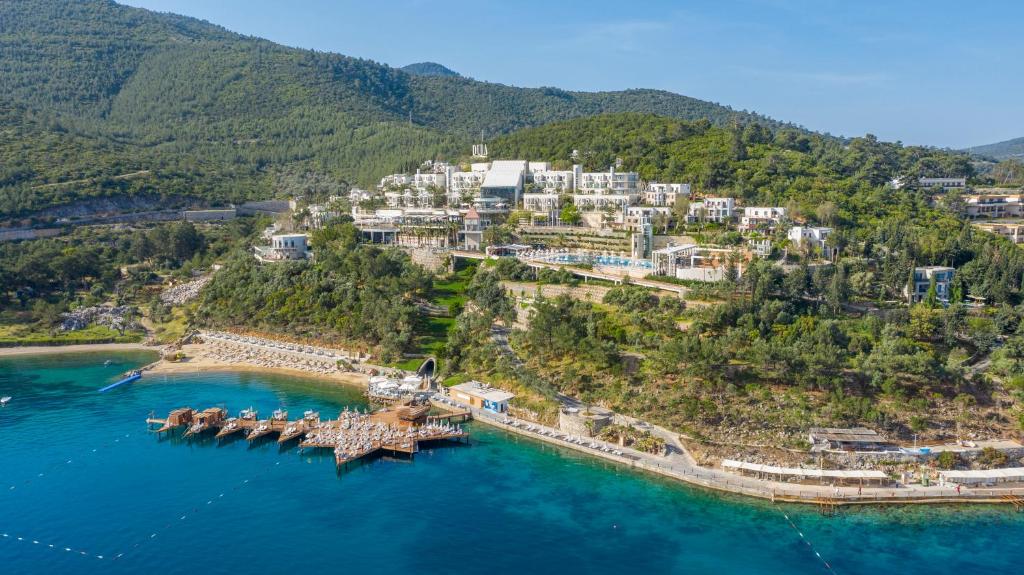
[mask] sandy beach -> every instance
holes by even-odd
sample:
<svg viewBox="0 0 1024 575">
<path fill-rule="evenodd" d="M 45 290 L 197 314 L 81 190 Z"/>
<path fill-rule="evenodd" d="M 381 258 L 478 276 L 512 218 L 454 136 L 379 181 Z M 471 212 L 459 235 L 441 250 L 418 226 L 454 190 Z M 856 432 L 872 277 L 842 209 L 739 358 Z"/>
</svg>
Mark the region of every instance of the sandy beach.
<svg viewBox="0 0 1024 575">
<path fill-rule="evenodd" d="M 275 373 L 299 377 L 322 379 L 365 388 L 368 384 L 368 376 L 358 373 L 346 372 L 324 373 L 285 367 L 258 365 L 241 362 L 223 362 L 207 356 L 206 344 L 191 344 L 183 347 L 182 351 L 186 354 L 186 359 L 180 362 L 158 361 L 146 371 L 151 374 L 193 374 L 203 372 L 240 372 Z M 18 356 L 128 351 L 151 351 L 157 354 L 161 352 L 161 347 L 149 346 L 138 343 L 113 343 L 109 344 L 92 344 L 57 346 L 31 346 L 0 348 L 0 358 Z"/>
<path fill-rule="evenodd" d="M 183 346 L 182 351 L 186 355 L 186 359 L 178 362 L 163 360 L 156 363 L 146 372 L 150 374 L 192 374 L 204 372 L 242 372 L 275 373 L 299 377 L 320 379 L 364 387 L 368 386 L 368 376 L 359 373 L 347 372 L 320 373 L 306 370 L 284 367 L 249 364 L 244 362 L 232 362 L 220 361 L 207 355 L 208 344 L 190 344 Z"/>
<path fill-rule="evenodd" d="M 111 343 L 109 344 L 90 344 L 55 346 L 36 346 L 6 347 L 0 348 L 0 357 L 31 355 L 43 355 L 87 352 L 120 351 L 151 351 L 159 354 L 159 348 L 138 343 Z"/>
</svg>

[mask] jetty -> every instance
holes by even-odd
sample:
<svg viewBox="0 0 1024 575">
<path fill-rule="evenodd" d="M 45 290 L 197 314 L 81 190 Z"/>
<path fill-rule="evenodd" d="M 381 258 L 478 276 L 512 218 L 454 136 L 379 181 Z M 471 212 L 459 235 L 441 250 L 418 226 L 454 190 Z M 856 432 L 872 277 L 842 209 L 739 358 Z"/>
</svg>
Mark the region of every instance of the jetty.
<svg viewBox="0 0 1024 575">
<path fill-rule="evenodd" d="M 462 427 L 451 422 L 452 417 L 468 417 L 469 412 L 435 416 L 428 416 L 431 404 L 408 401 L 400 405 L 388 406 L 373 412 L 344 408 L 335 420 L 322 420 L 318 411 L 307 411 L 298 420 L 289 420 L 287 410 L 277 409 L 270 419 L 259 420 L 257 412 L 251 408 L 240 412 L 238 417 L 227 417 L 227 410 L 218 406 L 199 411 L 186 407 L 173 410 L 166 418 L 160 419 L 150 416 L 146 421 L 154 433 L 164 433 L 182 427 L 186 428 L 185 437 L 197 436 L 207 431 L 217 429 L 216 438 L 222 438 L 237 433 L 244 433 L 249 441 L 276 433 L 280 444 L 298 439 L 300 449 L 332 449 L 339 467 L 376 452 L 412 455 L 419 451 L 422 443 L 440 441 L 468 441 L 469 435 Z"/>
<path fill-rule="evenodd" d="M 283 444 L 300 438 L 318 425 L 320 421 L 320 413 L 308 409 L 304 414 L 302 419 L 289 422 L 279 434 L 278 443 Z"/>
<path fill-rule="evenodd" d="M 98 390 L 99 393 L 103 393 L 123 385 L 131 383 L 141 378 L 142 374 L 141 370 L 135 370 L 124 374 L 122 378 L 116 382 Z"/>
<path fill-rule="evenodd" d="M 240 412 L 238 417 L 228 418 L 216 435 L 217 440 L 218 439 L 242 432 L 247 433 L 257 425 L 258 413 L 250 407 Z"/>
</svg>

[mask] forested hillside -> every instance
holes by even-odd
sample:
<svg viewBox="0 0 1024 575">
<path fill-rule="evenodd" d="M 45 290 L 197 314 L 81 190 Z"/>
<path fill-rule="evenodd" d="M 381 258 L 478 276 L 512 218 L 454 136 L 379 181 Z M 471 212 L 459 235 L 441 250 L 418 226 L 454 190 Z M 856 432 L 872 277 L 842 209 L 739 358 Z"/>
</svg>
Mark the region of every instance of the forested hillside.
<svg viewBox="0 0 1024 575">
<path fill-rule="evenodd" d="M 990 157 L 997 159 L 1004 159 L 1015 158 L 1020 159 L 1024 158 L 1024 137 L 1021 137 L 996 143 L 969 148 L 967 151 L 981 156 Z"/>
<path fill-rule="evenodd" d="M 715 125 L 766 119 L 703 101 L 656 90 L 592 93 L 569 92 L 552 88 L 526 89 L 480 82 L 458 76 L 416 75 L 366 60 L 285 47 L 261 39 L 242 36 L 203 21 L 122 6 L 107 0 L 22 0 L 0 3 L 0 109 L 4 115 L 0 157 L 14 159 L 3 165 L 0 216 L 20 215 L 83 197 L 136 192 L 181 193 L 217 201 L 271 196 L 279 176 L 315 172 L 344 182 L 368 185 L 384 174 L 425 159 L 458 154 L 482 131 L 492 135 L 558 120 L 606 112 L 641 111 L 688 119 L 705 118 Z M 128 186 L 107 179 L 135 170 L 150 170 L 152 177 Z M 54 163 L 54 145 L 76 151 L 62 154 L 86 159 Z M 87 184 L 48 185 L 99 177 Z"/>
</svg>

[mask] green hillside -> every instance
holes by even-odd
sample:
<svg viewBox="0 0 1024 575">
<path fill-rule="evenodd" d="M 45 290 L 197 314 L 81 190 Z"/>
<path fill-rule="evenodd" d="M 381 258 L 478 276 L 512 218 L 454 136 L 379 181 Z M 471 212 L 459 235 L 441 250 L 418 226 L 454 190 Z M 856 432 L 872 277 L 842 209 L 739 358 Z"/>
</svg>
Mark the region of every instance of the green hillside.
<svg viewBox="0 0 1024 575">
<path fill-rule="evenodd" d="M 979 146 L 974 147 L 967 149 L 968 152 L 982 156 L 998 159 L 1008 159 L 1013 158 L 1020 159 L 1024 159 L 1024 137 L 1021 137 L 992 144 Z"/>
<path fill-rule="evenodd" d="M 424 76 L 439 76 L 456 77 L 461 75 L 439 63 L 431 62 L 419 62 L 411 64 L 402 67 L 401 70 L 413 75 Z"/>
<path fill-rule="evenodd" d="M 775 126 L 775 122 L 704 101 L 655 90 L 591 93 L 569 92 L 551 88 L 527 89 L 481 82 L 457 76 L 419 76 L 363 59 L 285 47 L 189 18 L 122 6 L 107 0 L 0 2 L 0 104 L 5 120 L 0 157 L 15 158 L 17 166 L 3 165 L 0 216 L 20 215 L 85 197 L 138 192 L 183 193 L 215 202 L 273 195 L 283 175 L 315 173 L 344 182 L 368 185 L 388 171 L 402 169 L 427 158 L 456 155 L 482 132 L 493 135 L 565 119 L 608 112 L 641 111 L 687 119 L 704 118 L 717 125 L 756 120 Z M 153 172 L 144 182 L 113 185 L 105 180 L 137 169 Z M 67 134 L 70 140 L 58 145 L 80 151 L 64 155 L 83 159 L 52 163 L 54 141 Z M 84 176 L 101 178 L 86 184 L 50 185 L 81 180 Z"/>
</svg>

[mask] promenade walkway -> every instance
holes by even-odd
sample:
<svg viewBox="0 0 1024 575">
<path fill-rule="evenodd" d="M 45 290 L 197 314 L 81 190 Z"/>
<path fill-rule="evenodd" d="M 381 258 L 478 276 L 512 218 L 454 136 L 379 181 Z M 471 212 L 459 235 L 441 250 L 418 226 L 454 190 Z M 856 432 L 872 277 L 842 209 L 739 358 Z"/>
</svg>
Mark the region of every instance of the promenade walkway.
<svg viewBox="0 0 1024 575">
<path fill-rule="evenodd" d="M 630 418 L 633 423 L 664 439 L 668 448 L 668 455 L 656 455 L 594 439 L 568 435 L 554 428 L 471 407 L 448 397 L 437 394 L 432 399 L 433 405 L 449 410 L 453 408 L 470 410 L 475 420 L 521 435 L 602 458 L 638 469 L 679 480 L 694 485 L 714 490 L 781 502 L 820 503 L 825 501 L 837 505 L 890 503 L 1007 503 L 1006 496 L 1024 497 L 1024 487 L 1001 488 L 997 487 L 973 488 L 963 487 L 958 494 L 955 487 L 927 486 L 873 487 L 842 487 L 770 481 L 735 474 L 719 469 L 699 466 L 680 441 L 677 435 L 663 428 Z"/>
</svg>

